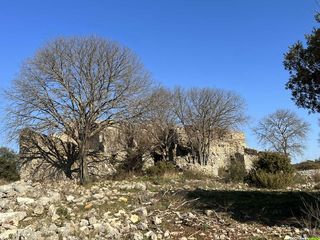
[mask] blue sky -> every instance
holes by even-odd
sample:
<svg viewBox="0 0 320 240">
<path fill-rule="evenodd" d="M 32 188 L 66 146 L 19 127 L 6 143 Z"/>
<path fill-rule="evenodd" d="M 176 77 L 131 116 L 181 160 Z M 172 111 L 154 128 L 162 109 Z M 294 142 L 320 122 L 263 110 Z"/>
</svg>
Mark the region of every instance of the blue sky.
<svg viewBox="0 0 320 240">
<path fill-rule="evenodd" d="M 309 33 L 316 24 L 313 16 L 320 7 L 315 0 L 267 0 L 263 1 L 249 0 L 135 0 L 104 1 L 100 0 L 54 1 L 29 1 L 1 0 L 0 5 L 0 90 L 7 89 L 18 72 L 22 62 L 46 42 L 56 37 L 80 35 L 96 35 L 118 41 L 135 51 L 152 75 L 154 79 L 169 87 L 180 85 L 184 87 L 216 87 L 235 91 L 244 97 L 247 103 L 247 113 L 250 117 L 249 123 L 244 129 L 249 147 L 261 149 L 252 133 L 251 129 L 262 117 L 280 108 L 289 108 L 310 123 L 312 128 L 307 143 L 305 155 L 294 160 L 320 158 L 320 149 L 317 140 L 319 136 L 318 115 L 308 115 L 306 110 L 298 109 L 290 99 L 290 93 L 283 87 L 289 76 L 282 66 L 283 55 L 291 44 L 298 40 L 303 40 L 304 34 Z M 15 147 L 15 144 L 6 142 L 5 133 L 0 133 L 0 145 Z M 0 105 L 4 106 L 5 98 L 0 95 Z M 2 107 L 0 111 L 0 117 L 6 115 Z"/>
</svg>

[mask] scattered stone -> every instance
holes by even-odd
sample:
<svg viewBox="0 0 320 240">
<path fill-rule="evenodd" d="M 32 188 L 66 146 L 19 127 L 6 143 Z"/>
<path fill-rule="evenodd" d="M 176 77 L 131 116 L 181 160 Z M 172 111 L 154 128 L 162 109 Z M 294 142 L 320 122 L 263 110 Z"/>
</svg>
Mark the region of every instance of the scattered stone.
<svg viewBox="0 0 320 240">
<path fill-rule="evenodd" d="M 148 227 L 147 223 L 143 222 L 140 222 L 137 226 L 137 227 L 139 230 L 143 230 L 143 231 L 148 229 Z"/>
<path fill-rule="evenodd" d="M 208 216 L 212 216 L 214 212 L 213 210 L 205 210 L 205 215 Z"/>
<path fill-rule="evenodd" d="M 18 204 L 26 204 L 28 205 L 33 203 L 36 201 L 32 198 L 22 197 L 17 197 L 17 200 Z"/>
<path fill-rule="evenodd" d="M 108 232 L 108 236 L 113 237 L 119 236 L 119 230 L 113 227 L 108 223 L 105 224 L 106 230 Z"/>
<path fill-rule="evenodd" d="M 80 226 L 88 226 L 89 225 L 89 221 L 85 219 L 82 219 L 80 222 Z"/>
<path fill-rule="evenodd" d="M 99 232 L 103 232 L 101 233 L 105 232 L 105 228 L 103 224 L 99 223 L 95 223 L 93 224 L 92 225 L 94 230 L 97 230 Z"/>
<path fill-rule="evenodd" d="M 135 210 L 134 212 L 142 216 L 146 217 L 148 214 L 148 212 L 146 208 L 145 207 L 141 207 L 136 209 Z"/>
<path fill-rule="evenodd" d="M 6 197 L 6 194 L 2 192 L 0 192 L 0 198 L 2 198 Z"/>
<path fill-rule="evenodd" d="M 143 240 L 144 238 L 143 234 L 140 232 L 135 232 L 133 235 L 132 239 L 135 240 Z"/>
<path fill-rule="evenodd" d="M 90 233 L 90 231 L 88 227 L 87 226 L 83 226 L 78 229 L 86 235 L 89 235 Z"/>
<path fill-rule="evenodd" d="M 152 240 L 157 240 L 158 238 L 156 234 L 152 231 L 149 231 L 143 235 L 146 235 L 144 236 Z"/>
<path fill-rule="evenodd" d="M 50 202 L 50 198 L 43 196 L 45 197 L 40 197 L 37 201 L 37 203 L 43 205 L 41 206 L 45 206 L 49 204 Z"/>
<path fill-rule="evenodd" d="M 38 205 L 34 208 L 33 212 L 38 215 L 39 215 L 43 214 L 44 210 L 44 207 L 42 205 Z"/>
<path fill-rule="evenodd" d="M 128 199 L 124 197 L 119 197 L 118 201 L 126 203 L 128 202 Z"/>
<path fill-rule="evenodd" d="M 3 225 L 5 223 L 10 224 L 16 226 L 18 225 L 19 221 L 23 220 L 27 215 L 27 213 L 25 212 L 8 212 L 6 213 L 0 213 L 0 225 Z"/>
<path fill-rule="evenodd" d="M 93 216 L 89 218 L 89 221 L 90 225 L 96 224 L 98 222 L 95 216 Z"/>
<path fill-rule="evenodd" d="M 227 238 L 226 237 L 224 234 L 221 234 L 219 237 L 219 239 L 223 240 Z"/>
<path fill-rule="evenodd" d="M 170 236 L 170 233 L 167 229 L 164 234 L 164 237 L 167 238 Z"/>
<path fill-rule="evenodd" d="M 2 193 L 6 193 L 6 194 L 12 191 L 13 191 L 13 186 L 10 184 L 6 185 L 0 185 L 0 192 Z"/>
<path fill-rule="evenodd" d="M 50 195 L 49 199 L 50 197 L 50 202 L 59 202 L 61 199 L 60 193 L 55 191 L 51 191 L 53 192 L 49 192 L 49 197 Z"/>
<path fill-rule="evenodd" d="M 17 231 L 17 229 L 10 229 L 12 230 L 7 230 L 1 233 L 0 235 L 0 239 L 12 239 L 13 236 L 16 235 Z"/>
<path fill-rule="evenodd" d="M 75 198 L 74 196 L 70 195 L 66 196 L 67 203 L 68 202 L 73 202 Z"/>
<path fill-rule="evenodd" d="M 166 209 L 164 213 L 158 207 L 162 200 L 163 192 L 165 192 L 166 198 L 176 191 L 183 188 L 177 179 L 172 191 L 167 191 L 167 186 L 132 182 L 133 183 L 112 181 L 98 182 L 89 187 L 80 186 L 70 181 L 53 183 L 31 183 L 19 182 L 1 186 L 0 197 L 0 239 L 56 240 L 99 239 L 131 239 L 138 240 L 149 239 L 153 240 L 176 239 L 187 240 L 206 239 L 222 239 L 226 240 L 259 238 L 263 236 L 267 239 L 294 239 L 311 236 L 309 230 L 286 226 L 276 226 L 270 227 L 257 223 L 241 223 L 222 214 L 216 219 L 211 217 L 216 215 L 213 209 L 209 209 L 200 214 L 195 210 L 185 211 L 174 210 L 180 203 L 172 200 L 172 208 Z M 184 184 L 194 190 L 195 182 L 189 180 Z M 131 190 L 144 189 L 148 186 L 153 191 L 131 191 Z M 210 183 L 206 182 L 203 190 L 210 189 Z M 231 189 L 238 189 L 237 185 L 233 185 Z M 122 185 L 122 190 L 130 190 L 126 192 L 118 190 Z M 218 189 L 222 189 L 226 186 L 222 185 Z M 250 187 L 241 185 L 245 189 Z M 206 228 L 211 231 L 200 230 Z"/>
<path fill-rule="evenodd" d="M 84 209 L 91 209 L 93 206 L 93 204 L 91 203 L 87 204 L 84 206 Z"/>
<path fill-rule="evenodd" d="M 134 187 L 134 189 L 143 191 L 147 190 L 146 184 L 144 183 L 136 183 Z"/>
<path fill-rule="evenodd" d="M 53 214 L 51 218 L 52 221 L 54 222 L 60 218 L 61 217 L 57 214 Z"/>
<path fill-rule="evenodd" d="M 156 225 L 158 225 L 162 223 L 162 221 L 159 217 L 155 216 L 154 218 L 153 216 L 153 223 Z"/>
<path fill-rule="evenodd" d="M 134 214 L 132 215 L 131 215 L 130 219 L 132 223 L 137 223 L 139 220 L 139 216 Z"/>
<path fill-rule="evenodd" d="M 25 193 L 28 189 L 30 187 L 24 184 L 15 184 L 13 188 L 16 192 L 21 193 Z"/>
</svg>

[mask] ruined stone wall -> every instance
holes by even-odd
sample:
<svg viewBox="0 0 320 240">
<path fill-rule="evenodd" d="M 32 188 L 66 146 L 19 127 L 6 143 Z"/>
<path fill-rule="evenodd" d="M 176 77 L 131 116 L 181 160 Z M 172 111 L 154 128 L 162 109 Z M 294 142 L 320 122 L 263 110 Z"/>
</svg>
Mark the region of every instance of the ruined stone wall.
<svg viewBox="0 0 320 240">
<path fill-rule="evenodd" d="M 218 176 L 219 169 L 227 169 L 230 165 L 232 161 L 242 161 L 245 165 L 246 169 L 249 170 L 256 156 L 245 151 L 246 147 L 244 134 L 239 132 L 233 132 L 227 134 L 222 138 L 214 140 L 211 145 L 207 165 L 201 165 L 194 161 L 190 153 L 185 155 L 178 153 L 178 149 L 175 150 L 175 162 L 181 169 L 191 169 L 196 170 L 208 175 Z M 93 137 L 90 141 L 89 145 L 90 151 L 95 153 L 95 157 L 89 158 L 89 171 L 92 176 L 102 177 L 115 173 L 117 165 L 126 159 L 126 154 L 121 137 L 121 129 L 114 127 L 110 127 Z M 37 152 L 37 148 L 34 148 L 29 140 L 26 136 L 22 135 L 20 139 L 20 151 L 22 166 L 20 171 L 22 179 L 33 178 L 37 180 L 51 176 L 55 178 L 63 178 L 63 171 L 56 171 L 55 162 L 45 161 Z M 64 151 L 67 143 L 71 146 L 75 146 L 75 143 L 70 140 L 68 136 L 62 135 L 60 136 L 56 135 L 53 137 L 60 140 L 62 145 L 58 147 L 60 152 L 57 157 L 62 159 L 55 159 L 57 162 L 70 160 Z M 142 158 L 145 167 L 154 165 L 154 160 L 151 153 L 146 153 Z M 179 140 L 178 145 L 183 148 L 187 141 L 187 136 L 178 128 Z M 75 170 L 78 166 L 76 161 L 70 170 Z M 49 146 L 43 146 L 47 152 Z M 45 145 L 46 142 L 41 143 L 39 139 L 40 144 Z M 73 174 L 75 178 L 75 171 Z"/>
<path fill-rule="evenodd" d="M 66 179 L 67 177 L 66 171 L 71 172 L 69 177 L 74 178 L 78 175 L 77 170 L 79 166 L 77 160 L 77 147 L 75 142 L 71 138 L 64 134 L 56 134 L 49 136 L 42 135 L 29 130 L 24 130 L 20 135 L 19 143 L 20 147 L 19 170 L 21 179 L 31 179 L 35 180 L 50 179 Z M 88 158 L 88 166 L 90 175 L 98 178 L 108 176 L 114 173 L 115 169 L 110 160 L 114 151 L 110 151 L 111 148 L 116 149 L 116 144 L 115 139 L 109 138 L 107 145 L 101 137 L 100 133 L 90 139 L 88 144 L 91 154 Z M 105 144 L 109 148 L 104 148 Z"/>
<path fill-rule="evenodd" d="M 221 138 L 213 141 L 210 148 L 210 152 L 209 159 L 207 165 L 201 165 L 193 161 L 191 156 L 181 157 L 177 157 L 176 161 L 178 166 L 179 166 L 183 169 L 190 169 L 198 171 L 208 175 L 218 176 L 219 169 L 228 169 L 232 161 L 242 161 L 246 168 L 248 172 L 252 165 L 252 161 L 254 161 L 256 157 L 255 156 L 245 152 L 246 147 L 245 138 L 244 134 L 240 132 L 227 133 L 223 138 Z"/>
</svg>

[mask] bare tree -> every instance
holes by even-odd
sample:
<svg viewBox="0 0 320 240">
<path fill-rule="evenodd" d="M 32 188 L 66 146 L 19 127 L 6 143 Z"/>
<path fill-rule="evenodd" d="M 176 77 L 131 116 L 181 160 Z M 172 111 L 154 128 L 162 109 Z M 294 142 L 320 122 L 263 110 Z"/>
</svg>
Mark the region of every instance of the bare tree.
<svg viewBox="0 0 320 240">
<path fill-rule="evenodd" d="M 90 150 L 88 146 L 88 140 L 93 136 L 108 126 L 140 116 L 146 111 L 152 100 L 148 99 L 151 86 L 152 86 L 149 75 L 137 57 L 128 49 L 114 42 L 95 37 L 75 38 L 62 38 L 54 40 L 38 51 L 33 58 L 29 59 L 22 67 L 19 77 L 15 80 L 12 89 L 7 92 L 8 96 L 11 101 L 8 111 L 9 115 L 9 126 L 13 134 L 18 134 L 24 127 L 49 136 L 55 133 L 64 133 L 75 142 L 78 149 L 78 159 L 80 167 L 80 181 L 82 185 L 89 180 L 87 157 Z"/>
<path fill-rule="evenodd" d="M 285 109 L 281 109 L 263 118 L 253 130 L 258 139 L 260 143 L 268 147 L 272 150 L 283 153 L 287 156 L 298 154 L 301 154 L 304 148 L 304 142 L 306 138 L 309 131 L 309 124 L 301 119 L 293 112 Z"/>
<path fill-rule="evenodd" d="M 148 124 L 145 125 L 147 133 L 148 133 L 152 148 L 150 149 L 154 154 L 159 156 L 159 160 L 170 161 L 174 161 L 174 150 L 176 146 L 178 138 L 176 128 L 177 121 L 176 117 L 174 113 L 173 96 L 172 92 L 170 90 L 163 88 L 158 88 L 154 93 L 155 97 L 157 100 L 156 104 L 151 109 Z"/>
<path fill-rule="evenodd" d="M 194 88 L 188 91 L 178 88 L 174 91 L 175 105 L 175 113 L 179 121 L 188 137 L 193 154 L 200 164 L 206 165 L 208 161 L 211 142 L 227 132 L 236 128 L 242 124 L 246 119 L 244 112 L 245 105 L 243 99 L 233 92 L 216 89 L 204 88 Z"/>
<path fill-rule="evenodd" d="M 123 148 L 126 152 L 127 161 L 123 162 L 127 165 L 123 166 L 128 170 L 139 170 L 142 166 L 142 159 L 147 156 L 155 158 L 154 160 L 174 161 L 174 152 L 177 141 L 176 120 L 173 109 L 172 92 L 169 90 L 162 87 L 158 87 L 152 93 L 153 97 L 152 98 L 157 100 L 150 106 L 150 111 L 141 119 L 137 119 L 134 121 L 127 122 L 120 127 L 120 142 Z"/>
</svg>

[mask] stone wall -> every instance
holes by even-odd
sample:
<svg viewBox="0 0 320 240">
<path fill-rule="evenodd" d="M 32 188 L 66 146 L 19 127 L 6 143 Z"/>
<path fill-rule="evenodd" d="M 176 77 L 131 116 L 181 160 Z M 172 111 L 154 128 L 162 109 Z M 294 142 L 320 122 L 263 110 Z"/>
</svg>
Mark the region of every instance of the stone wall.
<svg viewBox="0 0 320 240">
<path fill-rule="evenodd" d="M 56 135 L 49 137 L 30 132 L 21 133 L 20 144 L 21 167 L 20 171 L 22 179 L 33 178 L 37 180 L 50 177 L 57 178 L 62 178 L 65 174 L 64 168 L 70 167 L 72 177 L 76 177 L 76 172 L 78 165 L 74 158 L 76 157 L 76 145 L 65 135 Z M 248 171 L 251 167 L 252 163 L 257 156 L 246 150 L 245 137 L 243 133 L 237 132 L 228 133 L 222 138 L 217 139 L 212 142 L 209 153 L 209 158 L 206 165 L 201 165 L 193 160 L 190 152 L 186 154 L 181 154 L 181 149 L 186 148 L 186 136 L 181 129 L 177 129 L 179 137 L 179 141 L 174 151 L 174 160 L 176 165 L 183 169 L 191 169 L 196 170 L 208 175 L 218 176 L 219 169 L 228 169 L 232 161 L 242 161 Z M 121 132 L 120 128 L 110 127 L 98 134 L 91 139 L 89 144 L 90 152 L 94 153 L 89 159 L 89 171 L 91 175 L 98 177 L 103 177 L 115 173 L 116 167 L 122 163 L 127 157 L 121 138 Z M 43 159 L 47 157 L 40 153 L 38 148 L 34 146 L 35 141 L 39 145 L 43 147 L 45 153 L 50 151 L 50 145 L 53 141 L 57 145 L 56 154 L 50 157 L 53 159 Z M 151 153 L 147 153 L 141 157 L 145 168 L 154 164 L 154 160 Z M 57 164 L 63 162 L 62 168 L 57 170 Z M 30 142 L 30 136 L 34 136 L 32 140 Z M 68 165 L 68 163 L 72 163 L 71 167 Z"/>
<path fill-rule="evenodd" d="M 252 155 L 251 153 L 245 151 L 246 147 L 245 138 L 244 134 L 240 132 L 227 133 L 223 138 L 221 138 L 213 141 L 210 148 L 210 152 L 209 159 L 207 165 L 201 165 L 193 161 L 191 156 L 179 157 L 179 155 L 176 159 L 177 165 L 184 169 L 189 169 L 198 171 L 208 175 L 218 176 L 220 170 L 227 170 L 232 162 L 233 161 L 240 161 L 244 164 L 247 171 L 251 170 L 252 162 L 256 159 L 256 155 Z"/>
</svg>

